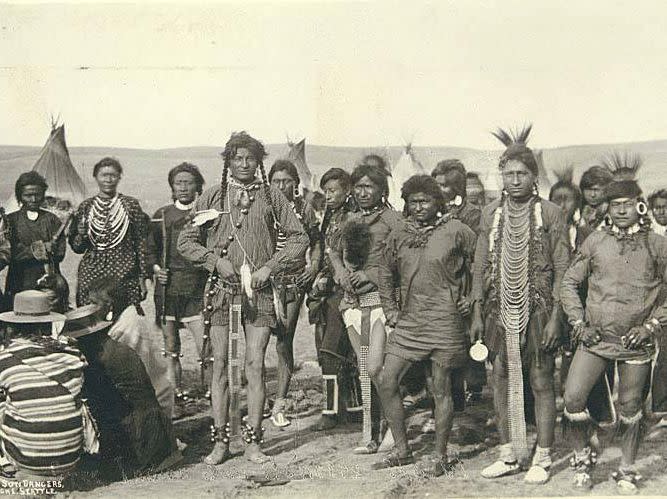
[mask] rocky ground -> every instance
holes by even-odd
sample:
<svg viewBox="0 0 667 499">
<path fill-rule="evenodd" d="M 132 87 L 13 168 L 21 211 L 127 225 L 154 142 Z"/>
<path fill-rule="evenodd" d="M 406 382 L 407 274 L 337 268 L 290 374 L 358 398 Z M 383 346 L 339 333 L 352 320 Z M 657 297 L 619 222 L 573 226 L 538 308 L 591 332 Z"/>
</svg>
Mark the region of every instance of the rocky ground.
<svg viewBox="0 0 667 499">
<path fill-rule="evenodd" d="M 234 459 L 214 468 L 201 463 L 209 449 L 208 428 L 211 421 L 207 405 L 203 401 L 191 407 L 192 414 L 174 422 L 178 437 L 186 444 L 184 461 L 178 468 L 164 473 L 107 484 L 81 478 L 75 483 L 79 490 L 66 494 L 72 497 L 259 497 L 403 497 L 478 496 L 566 496 L 575 493 L 569 486 L 571 474 L 567 464 L 568 454 L 558 431 L 553 477 L 546 485 L 534 486 L 524 484 L 521 474 L 493 481 L 482 479 L 479 472 L 495 458 L 496 432 L 485 428 L 484 423 L 493 414 L 490 393 L 486 389 L 483 401 L 467 408 L 465 412 L 456 416 L 451 454 L 459 454 L 462 464 L 449 474 L 435 479 L 422 476 L 413 465 L 382 471 L 371 471 L 370 466 L 383 456 L 356 456 L 351 451 L 360 439 L 360 423 L 351 421 L 329 432 L 314 432 L 322 400 L 319 373 L 309 332 L 305 328 L 298 332 L 297 362 L 298 368 L 289 396 L 292 425 L 280 431 L 266 420 L 265 450 L 272 460 L 264 465 L 252 465 L 244 459 L 241 442 L 233 442 Z M 663 495 L 667 489 L 665 466 L 667 455 L 667 432 L 651 435 L 640 452 L 639 467 L 645 479 L 641 495 Z M 619 461 L 621 451 L 616 447 L 607 447 L 594 474 L 595 487 L 590 495 L 613 495 L 617 492 L 609 476 Z M 420 429 L 429 412 L 422 408 L 410 411 L 409 436 L 417 458 L 430 452 L 433 446 L 433 435 L 422 435 Z M 193 383 L 197 382 L 192 344 L 185 335 L 187 377 Z M 272 342 L 269 348 L 267 376 L 270 394 L 275 390 L 275 356 Z"/>
</svg>

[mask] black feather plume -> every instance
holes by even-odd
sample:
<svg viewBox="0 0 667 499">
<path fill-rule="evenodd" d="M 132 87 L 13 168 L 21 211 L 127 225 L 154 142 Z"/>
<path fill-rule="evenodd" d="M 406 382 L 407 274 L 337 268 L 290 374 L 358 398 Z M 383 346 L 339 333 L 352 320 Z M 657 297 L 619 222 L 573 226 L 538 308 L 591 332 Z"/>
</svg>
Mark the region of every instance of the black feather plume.
<svg viewBox="0 0 667 499">
<path fill-rule="evenodd" d="M 520 130 L 509 130 L 509 132 L 499 127 L 495 132 L 491 132 L 493 136 L 495 136 L 499 140 L 507 147 L 516 144 L 525 145 L 527 144 L 529 135 L 532 129 L 532 124 L 528 124 Z"/>
<path fill-rule="evenodd" d="M 640 155 L 626 152 L 622 153 L 615 151 L 607 156 L 601 161 L 602 165 L 608 169 L 613 175 L 615 181 L 628 180 L 636 180 L 636 176 L 643 162 Z"/>
<path fill-rule="evenodd" d="M 572 184 L 573 182 L 574 165 L 570 163 L 559 169 L 554 169 L 553 172 L 557 179 L 557 183 Z"/>
</svg>

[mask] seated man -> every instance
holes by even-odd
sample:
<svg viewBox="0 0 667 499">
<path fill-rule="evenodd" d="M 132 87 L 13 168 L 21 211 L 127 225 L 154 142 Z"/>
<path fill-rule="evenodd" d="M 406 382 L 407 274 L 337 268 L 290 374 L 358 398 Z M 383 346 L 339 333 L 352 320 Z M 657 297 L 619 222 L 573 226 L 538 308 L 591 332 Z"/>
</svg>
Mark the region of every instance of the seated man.
<svg viewBox="0 0 667 499">
<path fill-rule="evenodd" d="M 0 314 L 0 321 L 9 324 L 9 342 L 0 352 L 0 388 L 4 393 L 4 399 L 0 404 L 0 436 L 3 452 L 17 469 L 17 478 L 37 480 L 48 477 L 63 477 L 74 469 L 81 456 L 84 440 L 81 393 L 83 382 L 83 368 L 87 365 L 78 350 L 51 338 L 52 322 L 65 320 L 64 316 L 50 312 L 50 303 L 48 295 L 39 291 L 30 290 L 15 294 L 14 311 Z"/>
<path fill-rule="evenodd" d="M 78 308 L 66 314 L 66 323 L 61 335 L 75 339 L 88 364 L 84 372 L 83 392 L 99 430 L 101 473 L 103 477 L 113 479 L 151 472 L 162 471 L 175 465 L 182 457 L 177 447 L 170 418 L 159 405 L 153 385 L 139 355 L 130 347 L 113 339 L 113 323 L 102 320 L 107 310 L 96 304 L 89 304 Z"/>
</svg>

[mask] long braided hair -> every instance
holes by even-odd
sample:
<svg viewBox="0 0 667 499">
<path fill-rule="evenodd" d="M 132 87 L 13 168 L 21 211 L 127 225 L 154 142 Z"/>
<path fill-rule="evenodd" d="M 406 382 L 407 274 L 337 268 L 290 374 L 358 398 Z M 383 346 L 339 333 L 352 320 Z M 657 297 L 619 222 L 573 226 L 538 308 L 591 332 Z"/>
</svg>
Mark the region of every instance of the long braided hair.
<svg viewBox="0 0 667 499">
<path fill-rule="evenodd" d="M 265 199 L 271 210 L 275 220 L 275 213 L 263 161 L 267 154 L 265 147 L 261 142 L 244 131 L 239 132 L 234 132 L 226 143 L 225 148 L 221 154 L 223 158 L 223 168 L 221 182 L 220 210 L 224 212 L 224 205 L 228 184 L 229 169 L 231 162 L 239 149 L 244 148 L 248 150 L 258 163 Z"/>
</svg>

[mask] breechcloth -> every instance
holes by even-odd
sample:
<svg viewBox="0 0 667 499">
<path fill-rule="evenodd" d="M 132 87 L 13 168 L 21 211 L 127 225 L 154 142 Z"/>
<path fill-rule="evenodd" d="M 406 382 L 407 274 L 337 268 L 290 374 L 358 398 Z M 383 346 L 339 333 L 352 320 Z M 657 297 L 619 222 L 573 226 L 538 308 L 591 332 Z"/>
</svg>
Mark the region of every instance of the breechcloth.
<svg viewBox="0 0 667 499">
<path fill-rule="evenodd" d="M 350 340 L 357 353 L 363 408 L 363 442 L 370 442 L 372 438 L 372 389 L 368 366 L 371 330 L 377 321 L 384 325 L 386 321 L 378 292 L 372 292 L 359 297 L 359 308 L 344 310 L 343 317 Z"/>
</svg>

